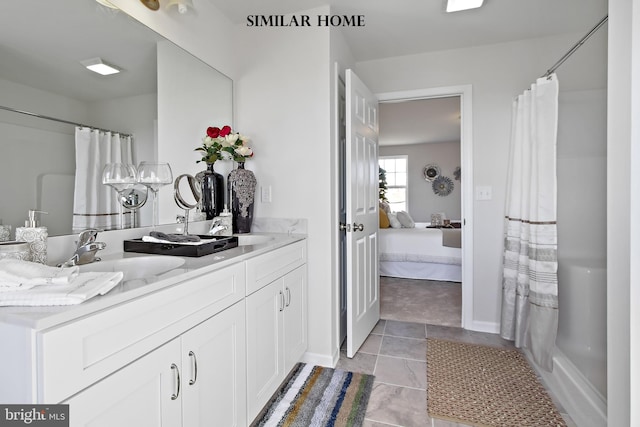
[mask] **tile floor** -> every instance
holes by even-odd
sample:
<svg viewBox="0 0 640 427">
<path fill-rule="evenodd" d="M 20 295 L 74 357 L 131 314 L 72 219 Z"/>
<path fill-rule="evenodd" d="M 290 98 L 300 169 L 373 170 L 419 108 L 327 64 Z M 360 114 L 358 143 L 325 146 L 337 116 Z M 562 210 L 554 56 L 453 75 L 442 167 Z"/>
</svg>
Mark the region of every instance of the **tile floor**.
<svg viewBox="0 0 640 427">
<path fill-rule="evenodd" d="M 469 331 L 456 327 L 401 320 L 402 316 L 393 316 L 397 319 L 381 319 L 354 358 L 348 359 L 343 348 L 337 367 L 343 369 L 371 374 L 376 376 L 363 427 L 426 427 L 468 427 L 467 425 L 429 418 L 427 414 L 426 401 L 427 378 L 426 373 L 426 337 L 444 339 L 509 348 L 513 347 L 512 343 L 501 338 L 497 335 Z M 381 312 L 385 313 L 388 302 L 394 296 L 389 283 L 401 283 L 404 279 L 385 279 L 381 281 Z M 439 303 L 444 304 L 442 282 L 437 286 L 431 286 L 425 281 L 422 287 L 415 287 L 416 298 L 427 298 L 430 291 L 440 294 Z M 569 427 L 576 427 L 570 418 L 563 413 Z M 452 284 L 451 293 L 455 299 L 455 285 Z M 419 312 L 423 309 L 416 307 Z"/>
</svg>

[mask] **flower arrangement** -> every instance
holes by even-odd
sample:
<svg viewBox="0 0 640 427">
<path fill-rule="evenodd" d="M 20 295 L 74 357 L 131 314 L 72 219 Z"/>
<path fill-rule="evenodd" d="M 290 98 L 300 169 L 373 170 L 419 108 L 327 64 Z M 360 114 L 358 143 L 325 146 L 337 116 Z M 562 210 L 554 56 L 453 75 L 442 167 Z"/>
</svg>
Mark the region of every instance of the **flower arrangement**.
<svg viewBox="0 0 640 427">
<path fill-rule="evenodd" d="M 202 159 L 196 162 L 203 161 L 207 163 L 213 163 L 218 160 L 231 158 L 237 162 L 243 162 L 248 158 L 253 157 L 253 150 L 247 145 L 249 138 L 236 132 L 234 133 L 230 126 L 226 125 L 221 128 L 215 127 L 208 127 L 206 133 L 208 134 L 204 137 L 202 145 L 194 150 L 203 152 Z"/>
</svg>

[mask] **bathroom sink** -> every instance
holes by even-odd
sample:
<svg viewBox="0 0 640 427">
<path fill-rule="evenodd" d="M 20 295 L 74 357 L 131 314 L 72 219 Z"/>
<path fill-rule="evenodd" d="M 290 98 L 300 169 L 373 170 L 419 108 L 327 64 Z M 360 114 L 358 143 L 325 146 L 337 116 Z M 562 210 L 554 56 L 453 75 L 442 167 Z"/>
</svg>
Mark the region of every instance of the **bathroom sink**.
<svg viewBox="0 0 640 427">
<path fill-rule="evenodd" d="M 238 246 L 250 245 L 254 245 L 266 243 L 274 239 L 273 236 L 262 235 L 250 234 L 237 234 L 238 240 Z"/>
<path fill-rule="evenodd" d="M 103 261 L 98 261 L 90 264 L 80 265 L 80 272 L 103 272 L 122 271 L 124 274 L 124 280 L 129 280 L 142 278 L 152 276 L 156 276 L 178 267 L 184 264 L 185 260 L 178 257 L 157 255 L 151 256 L 141 256 Z"/>
</svg>

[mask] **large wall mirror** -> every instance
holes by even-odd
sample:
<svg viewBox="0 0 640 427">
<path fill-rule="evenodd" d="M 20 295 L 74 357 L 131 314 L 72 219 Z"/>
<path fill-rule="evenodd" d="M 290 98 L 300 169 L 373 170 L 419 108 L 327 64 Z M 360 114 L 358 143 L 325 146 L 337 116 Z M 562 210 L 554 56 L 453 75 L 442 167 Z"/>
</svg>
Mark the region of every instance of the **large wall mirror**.
<svg viewBox="0 0 640 427">
<path fill-rule="evenodd" d="M 97 128 L 133 135 L 133 161 L 165 161 L 171 164 L 174 176 L 184 173 L 194 174 L 205 166 L 195 164 L 199 157 L 194 150 L 201 142 L 207 126 L 233 124 L 233 87 L 230 79 L 160 36 L 121 11 L 107 8 L 92 0 L 68 0 L 62 1 L 20 0 L 0 5 L 0 106 Z M 29 208 L 50 212 L 41 219 L 51 236 L 71 234 L 76 160 L 75 125 L 0 109 L 0 221 L 13 227 L 22 226 Z M 168 185 L 159 193 L 160 223 L 174 222 L 178 210 Z M 97 57 L 122 69 L 121 73 L 104 77 L 90 72 L 80 62 Z M 152 220 L 151 200 L 139 212 L 139 225 L 150 225 Z"/>
</svg>

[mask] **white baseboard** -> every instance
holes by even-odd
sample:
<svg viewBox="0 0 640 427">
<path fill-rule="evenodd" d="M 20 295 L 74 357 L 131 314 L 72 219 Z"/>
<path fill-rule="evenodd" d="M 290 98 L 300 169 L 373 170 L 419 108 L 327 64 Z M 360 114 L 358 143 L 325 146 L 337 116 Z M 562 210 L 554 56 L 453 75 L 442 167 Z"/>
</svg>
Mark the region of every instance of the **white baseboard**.
<svg viewBox="0 0 640 427">
<path fill-rule="evenodd" d="M 307 352 L 302 356 L 301 362 L 314 365 L 332 368 L 336 366 L 339 359 L 339 349 L 333 356 L 329 356 L 324 354 L 320 354 Z"/>
<path fill-rule="evenodd" d="M 553 360 L 553 372 L 549 372 L 539 368 L 535 363 L 529 351 L 524 349 L 526 357 L 539 375 L 547 388 L 554 396 L 562 407 L 563 411 L 569 415 L 578 427 L 601 427 L 607 425 L 607 401 L 592 385 L 563 353 L 556 348 Z"/>
<path fill-rule="evenodd" d="M 496 334 L 500 332 L 500 323 L 479 321 L 473 320 L 470 326 L 464 329 L 480 332 Z"/>
</svg>

